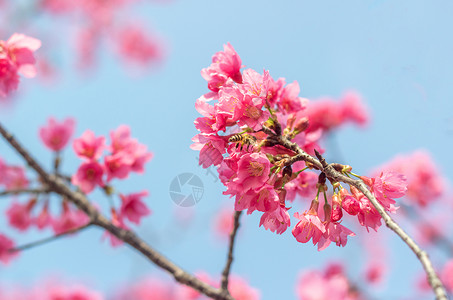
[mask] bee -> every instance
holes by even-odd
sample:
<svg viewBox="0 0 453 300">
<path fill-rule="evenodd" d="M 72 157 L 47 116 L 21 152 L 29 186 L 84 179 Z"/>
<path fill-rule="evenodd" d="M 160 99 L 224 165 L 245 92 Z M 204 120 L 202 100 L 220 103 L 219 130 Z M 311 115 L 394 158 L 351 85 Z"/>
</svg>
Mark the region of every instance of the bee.
<svg viewBox="0 0 453 300">
<path fill-rule="evenodd" d="M 248 134 L 234 134 L 236 135 L 232 135 L 229 139 L 229 142 L 236 143 L 236 148 L 238 148 L 240 144 L 241 148 L 239 149 L 242 151 L 244 145 L 246 145 L 246 150 L 250 150 L 249 149 L 251 146 L 253 148 L 256 144 L 256 137 Z"/>
</svg>

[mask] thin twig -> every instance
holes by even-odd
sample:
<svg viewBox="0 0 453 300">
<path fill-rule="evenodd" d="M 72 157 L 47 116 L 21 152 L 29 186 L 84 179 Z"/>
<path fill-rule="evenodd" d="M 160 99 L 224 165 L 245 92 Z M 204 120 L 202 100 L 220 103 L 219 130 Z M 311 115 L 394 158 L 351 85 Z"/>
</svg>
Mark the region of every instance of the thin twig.
<svg viewBox="0 0 453 300">
<path fill-rule="evenodd" d="M 0 123 L 0 133 L 15 150 L 20 154 L 30 167 L 38 173 L 44 183 L 54 192 L 62 196 L 66 199 L 74 204 L 89 216 L 93 224 L 106 230 L 141 253 L 156 265 L 170 273 L 178 283 L 187 285 L 213 299 L 226 300 L 235 300 L 230 295 L 226 295 L 220 290 L 202 281 L 193 275 L 185 271 L 158 252 L 151 247 L 134 233 L 131 231 L 117 227 L 99 212 L 83 194 L 77 191 L 72 190 L 60 177 L 46 172 L 41 166 L 19 143 Z"/>
<path fill-rule="evenodd" d="M 84 225 L 67 231 L 62 233 L 57 234 L 53 236 L 33 242 L 19 246 L 12 248 L 7 251 L 12 252 L 16 252 L 25 250 L 51 242 L 65 236 L 79 232 L 93 225 L 93 223 L 88 223 Z"/>
<path fill-rule="evenodd" d="M 238 229 L 240 225 L 239 221 L 242 211 L 236 211 L 234 214 L 234 225 L 229 237 L 229 247 L 228 251 L 226 264 L 224 269 L 222 273 L 221 284 L 221 288 L 223 292 L 229 293 L 228 290 L 228 286 L 229 276 L 233 259 L 233 252 L 235 243 L 235 239 L 237 234 Z"/>
<path fill-rule="evenodd" d="M 49 194 L 51 191 L 51 189 L 47 188 L 37 188 L 35 189 L 13 189 L 2 191 L 0 192 L 0 196 L 20 195 L 21 194 Z"/>
</svg>

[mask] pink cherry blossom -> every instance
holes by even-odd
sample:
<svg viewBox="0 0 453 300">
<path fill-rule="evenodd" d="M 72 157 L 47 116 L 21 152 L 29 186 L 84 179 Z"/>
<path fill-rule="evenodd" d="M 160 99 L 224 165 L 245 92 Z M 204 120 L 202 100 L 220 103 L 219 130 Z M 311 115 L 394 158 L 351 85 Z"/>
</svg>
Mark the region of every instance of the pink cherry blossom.
<svg viewBox="0 0 453 300">
<path fill-rule="evenodd" d="M 49 201 L 47 199 L 42 210 L 35 219 L 34 222 L 38 229 L 43 229 L 53 223 L 53 219 L 48 210 Z"/>
<path fill-rule="evenodd" d="M 54 300 L 105 300 L 101 293 L 94 291 L 90 290 L 82 285 L 75 285 L 70 287 L 59 285 L 54 285 L 49 288 L 46 293 L 45 299 Z"/>
<path fill-rule="evenodd" d="M 300 88 L 298 82 L 294 81 L 293 83 L 289 84 L 285 87 L 283 89 L 280 96 L 279 102 L 277 103 L 278 107 L 287 113 L 291 113 L 299 111 L 305 109 L 308 103 L 308 99 L 306 99 L 299 97 Z"/>
<path fill-rule="evenodd" d="M 36 205 L 36 199 L 33 198 L 27 202 L 23 204 L 16 202 L 12 202 L 11 206 L 7 209 L 6 214 L 7 215 L 9 224 L 13 227 L 21 231 L 25 231 L 29 228 L 33 221 L 31 214 L 31 209 Z"/>
<path fill-rule="evenodd" d="M 156 300 L 175 300 L 179 299 L 175 297 L 176 289 L 167 282 L 161 279 L 153 277 L 148 277 L 132 283 L 125 287 L 123 287 L 118 291 L 115 292 L 114 300 Z M 185 300 L 184 298 L 181 299 Z"/>
<path fill-rule="evenodd" d="M 309 270 L 303 272 L 299 277 L 296 287 L 296 293 L 299 300 L 350 300 L 355 299 L 350 293 L 350 286 L 345 274 L 336 272 L 330 274 L 327 270 L 324 275 L 320 272 L 315 270 Z"/>
<path fill-rule="evenodd" d="M 312 199 L 316 196 L 317 190 L 318 175 L 316 173 L 308 171 L 304 171 L 299 174 L 296 178 L 284 185 L 287 191 L 287 195 L 286 199 L 293 202 L 297 195 L 304 198 Z"/>
<path fill-rule="evenodd" d="M 231 78 L 238 83 L 242 83 L 242 76 L 240 72 L 240 68 L 242 67 L 242 63 L 240 58 L 229 42 L 227 45 L 224 45 L 224 52 L 217 52 L 212 58 L 212 63 L 211 67 L 223 74 Z"/>
<path fill-rule="evenodd" d="M 143 191 L 139 193 L 135 193 L 127 195 L 120 194 L 121 200 L 122 201 L 120 211 L 120 218 L 126 218 L 130 221 L 138 225 L 142 217 L 149 215 L 152 212 L 148 208 L 144 202 L 143 204 L 142 198 L 148 196 L 148 191 Z"/>
<path fill-rule="evenodd" d="M 247 281 L 242 278 L 237 276 L 237 275 L 232 274 L 229 279 L 228 288 L 233 298 L 239 300 L 257 300 L 260 298 L 260 294 L 258 290 L 250 286 Z"/>
<path fill-rule="evenodd" d="M 378 201 L 382 204 L 385 209 L 389 211 L 393 210 L 393 205 L 397 202 L 392 198 L 398 198 L 404 196 L 406 192 L 407 188 L 407 181 L 405 176 L 396 172 L 390 171 L 385 171 L 375 178 L 370 178 L 363 176 L 361 178 L 366 184 L 370 186 L 372 192 Z"/>
<path fill-rule="evenodd" d="M 244 193 L 250 189 L 255 189 L 260 187 L 269 179 L 270 163 L 268 159 L 265 154 L 259 153 L 252 153 L 250 154 L 246 154 L 241 157 L 238 163 L 237 184 L 240 184 L 243 188 Z"/>
<path fill-rule="evenodd" d="M 75 124 L 75 120 L 71 118 L 68 118 L 61 122 L 62 123 L 58 122 L 52 117 L 48 119 L 48 124 L 40 128 L 39 133 L 41 139 L 45 146 L 54 151 L 61 151 L 65 147 L 72 135 L 74 131 Z"/>
<path fill-rule="evenodd" d="M 7 251 L 10 249 L 15 247 L 15 243 L 11 239 L 4 235 L 5 234 L 0 233 L 0 262 L 7 264 L 11 261 L 10 260 L 18 255 L 18 252 L 13 252 Z"/>
<path fill-rule="evenodd" d="M 33 52 L 40 48 L 41 44 L 40 40 L 20 34 L 15 33 L 7 40 L 3 47 L 7 49 L 8 56 L 16 65 L 18 69 L 17 71 L 26 77 L 32 78 L 36 75 L 35 60 Z"/>
<path fill-rule="evenodd" d="M 1 171 L 0 169 L 0 177 L 2 177 L 1 181 L 0 179 L 0 184 L 2 184 L 8 189 L 18 189 L 25 188 L 29 186 L 29 181 L 26 177 L 25 170 L 23 167 L 19 166 L 4 165 L 2 169 Z"/>
<path fill-rule="evenodd" d="M 9 59 L 0 57 L 0 97 L 6 97 L 12 93 L 13 91 L 17 90 L 19 82 L 19 77 L 17 73 L 17 68 Z"/>
<path fill-rule="evenodd" d="M 428 152 L 423 150 L 419 150 L 410 154 L 398 155 L 391 161 L 383 166 L 379 167 L 379 170 L 392 170 L 407 175 L 407 191 L 406 198 L 416 205 L 424 207 L 440 198 L 445 191 L 445 182 L 441 173 L 438 167 L 433 160 Z"/>
<path fill-rule="evenodd" d="M 332 222 L 328 222 L 325 226 L 325 231 L 320 239 L 318 243 L 318 251 L 321 251 L 325 249 L 329 246 L 332 241 L 338 246 L 344 247 L 346 245 L 348 236 L 356 236 L 353 232 L 341 224 Z"/>
<path fill-rule="evenodd" d="M 163 51 L 162 42 L 152 35 L 144 30 L 143 26 L 129 25 L 120 29 L 117 35 L 116 39 L 118 51 L 125 61 L 133 63 L 138 66 L 143 66 L 158 62 L 163 58 Z"/>
<path fill-rule="evenodd" d="M 251 214 L 254 210 L 258 210 L 264 212 L 270 212 L 275 210 L 279 205 L 279 198 L 273 186 L 268 184 L 265 184 L 259 188 L 255 189 L 251 189 L 245 193 L 238 194 L 236 197 L 235 210 L 240 211 L 246 209 L 248 214 Z"/>
<path fill-rule="evenodd" d="M 58 217 L 53 218 L 52 223 L 53 230 L 57 234 L 63 233 L 76 228 L 84 225 L 89 222 L 89 218 L 82 210 L 76 209 L 70 207 L 69 203 L 65 202 L 63 204 L 63 209 L 61 215 Z"/>
<path fill-rule="evenodd" d="M 347 189 L 342 188 L 339 193 L 340 199 L 341 199 L 342 207 L 348 214 L 353 215 L 357 215 L 360 211 L 360 202 L 346 190 Z"/>
<path fill-rule="evenodd" d="M 287 211 L 288 209 L 281 205 L 273 211 L 269 211 L 264 213 L 261 218 L 259 226 L 262 226 L 267 230 L 274 232 L 277 234 L 281 234 L 286 231 L 286 230 L 290 225 L 290 217 Z"/>
<path fill-rule="evenodd" d="M 126 125 L 121 125 L 115 130 L 110 132 L 111 144 L 110 150 L 112 153 L 116 153 L 126 148 L 132 143 L 134 142 L 131 136 L 131 134 L 130 127 Z"/>
<path fill-rule="evenodd" d="M 104 183 L 103 178 L 104 170 L 103 166 L 96 162 L 85 162 L 80 165 L 77 171 L 72 177 L 71 183 L 79 187 L 84 193 L 90 193 L 97 186 L 103 187 Z"/>
<path fill-rule="evenodd" d="M 451 260 L 448 260 L 446 264 L 445 264 L 441 273 L 441 277 L 442 281 L 447 289 L 451 292 L 453 292 L 453 259 L 449 259 Z"/>
<path fill-rule="evenodd" d="M 233 216 L 234 212 L 231 208 L 230 206 L 225 206 L 218 212 L 214 215 L 213 224 L 213 228 L 216 235 L 222 238 L 228 238 L 233 229 L 234 223 L 234 218 Z"/>
<path fill-rule="evenodd" d="M 133 157 L 125 151 L 117 152 L 115 154 L 104 157 L 104 166 L 107 176 L 107 182 L 115 178 L 124 179 L 128 177 L 131 170 L 131 166 L 134 161 Z"/>
<path fill-rule="evenodd" d="M 293 229 L 292 233 L 296 240 L 302 243 L 305 243 L 312 239 L 313 243 L 315 246 L 326 231 L 326 229 L 324 225 L 315 212 L 317 210 L 311 208 L 309 212 L 304 212 L 301 216 L 297 211 L 294 215 L 294 217 L 300 220 Z"/>
<path fill-rule="evenodd" d="M 90 130 L 88 130 L 83 133 L 81 137 L 74 140 L 73 143 L 73 148 L 77 156 L 83 159 L 93 160 L 97 160 L 101 157 L 102 153 L 105 148 L 105 138 L 101 136 L 96 138 L 94 133 Z"/>
</svg>

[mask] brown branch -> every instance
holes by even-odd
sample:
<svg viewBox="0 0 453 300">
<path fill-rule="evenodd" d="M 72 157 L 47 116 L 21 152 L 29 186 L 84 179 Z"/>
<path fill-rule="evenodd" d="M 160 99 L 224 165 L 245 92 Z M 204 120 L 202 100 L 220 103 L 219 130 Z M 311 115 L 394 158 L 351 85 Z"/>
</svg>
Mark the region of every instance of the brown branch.
<svg viewBox="0 0 453 300">
<path fill-rule="evenodd" d="M 67 231 L 62 233 L 57 234 L 53 236 L 33 242 L 19 246 L 12 248 L 7 251 L 12 252 L 16 252 L 25 250 L 51 242 L 65 236 L 79 232 L 93 225 L 93 223 L 88 223 L 84 225 Z"/>
<path fill-rule="evenodd" d="M 0 196 L 6 196 L 24 194 L 49 194 L 51 191 L 51 189 L 47 188 L 37 188 L 35 189 L 13 189 L 2 191 L 0 192 Z"/>
<path fill-rule="evenodd" d="M 377 210 L 383 219 L 387 227 L 396 233 L 408 246 L 415 254 L 421 263 L 428 277 L 428 281 L 434 292 L 437 300 L 447 300 L 447 295 L 446 290 L 435 271 L 427 253 L 419 247 L 417 243 L 390 217 L 382 206 L 377 200 L 361 179 L 353 180 L 335 169 L 335 164 L 327 164 L 322 156 L 317 152 L 318 160 L 301 149 L 299 145 L 290 141 L 287 137 L 280 135 L 276 135 L 270 130 L 264 130 L 273 140 L 277 140 L 279 144 L 295 152 L 297 154 L 292 159 L 293 162 L 301 160 L 306 161 L 306 164 L 326 174 L 327 177 L 332 181 L 342 182 L 355 187 L 365 195 Z"/>
<path fill-rule="evenodd" d="M 235 242 L 235 240 L 239 226 L 240 226 L 239 219 L 241 215 L 242 211 L 236 211 L 234 214 L 234 225 L 229 237 L 229 248 L 227 256 L 227 261 L 224 269 L 222 273 L 221 284 L 221 290 L 224 292 L 229 294 L 228 287 L 229 276 L 233 259 L 233 253 Z"/>
<path fill-rule="evenodd" d="M 119 239 L 128 244 L 146 257 L 155 264 L 172 275 L 176 281 L 189 286 L 211 298 L 225 300 L 235 300 L 230 295 L 226 295 L 220 290 L 209 285 L 181 268 L 151 247 L 134 233 L 131 231 L 117 227 L 99 212 L 82 193 L 72 190 L 60 177 L 46 172 L 39 164 L 0 123 L 0 133 L 15 150 L 20 154 L 30 167 L 34 169 L 39 175 L 44 183 L 54 192 L 62 196 L 69 201 L 73 203 L 90 217 L 92 223 L 97 226 L 103 228 Z"/>
</svg>

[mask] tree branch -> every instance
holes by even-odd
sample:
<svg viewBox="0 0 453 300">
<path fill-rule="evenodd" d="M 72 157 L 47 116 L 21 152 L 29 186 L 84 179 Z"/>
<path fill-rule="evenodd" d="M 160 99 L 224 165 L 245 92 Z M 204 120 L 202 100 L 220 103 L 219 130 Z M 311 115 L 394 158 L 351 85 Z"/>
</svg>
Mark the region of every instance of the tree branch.
<svg viewBox="0 0 453 300">
<path fill-rule="evenodd" d="M 93 223 L 88 223 L 84 225 L 67 231 L 62 233 L 57 234 L 53 236 L 33 242 L 16 247 L 12 248 L 7 251 L 12 252 L 16 252 L 25 250 L 51 242 L 65 236 L 79 232 L 93 225 Z"/>
<path fill-rule="evenodd" d="M 327 164 L 324 158 L 317 152 L 318 160 L 301 149 L 299 145 L 290 141 L 287 137 L 281 135 L 276 135 L 270 130 L 265 131 L 272 139 L 277 141 L 282 146 L 295 152 L 297 154 L 292 159 L 293 162 L 302 160 L 306 162 L 306 164 L 326 174 L 326 175 L 330 180 L 345 183 L 355 187 L 365 195 L 377 210 L 383 219 L 387 227 L 396 233 L 408 246 L 415 254 L 421 263 L 428 277 L 428 281 L 434 292 L 437 300 L 447 300 L 447 295 L 446 290 L 435 271 L 427 253 L 421 249 L 415 241 L 390 217 L 382 206 L 377 200 L 361 179 L 353 180 L 335 169 L 333 164 Z"/>
<path fill-rule="evenodd" d="M 232 231 L 230 234 L 229 241 L 229 249 L 228 251 L 226 264 L 224 269 L 222 273 L 221 284 L 221 290 L 227 293 L 229 293 L 228 288 L 228 284 L 230 271 L 233 260 L 233 252 L 235 243 L 235 239 L 237 234 L 238 229 L 240 225 L 239 221 L 242 211 L 236 211 L 234 214 L 234 223 Z"/>
<path fill-rule="evenodd" d="M 49 194 L 51 191 L 51 189 L 45 188 L 37 188 L 35 189 L 13 189 L 2 191 L 0 192 L 0 196 L 6 196 L 24 194 Z"/>
<path fill-rule="evenodd" d="M 146 257 L 155 264 L 172 275 L 176 281 L 189 286 L 211 298 L 222 300 L 235 300 L 229 295 L 225 295 L 222 291 L 207 284 L 191 274 L 185 271 L 148 245 L 132 231 L 127 230 L 117 227 L 99 212 L 90 202 L 85 195 L 77 191 L 72 190 L 60 177 L 46 172 L 41 166 L 0 123 L 0 133 L 11 146 L 21 155 L 28 165 L 38 173 L 42 181 L 54 192 L 62 196 L 66 199 L 74 204 L 89 216 L 93 224 L 106 230 L 119 239 L 128 244 Z"/>
</svg>

